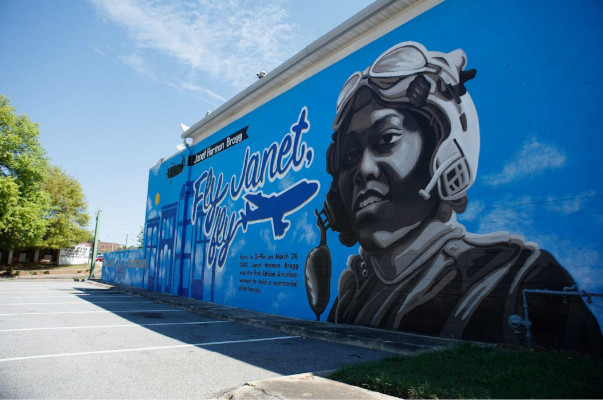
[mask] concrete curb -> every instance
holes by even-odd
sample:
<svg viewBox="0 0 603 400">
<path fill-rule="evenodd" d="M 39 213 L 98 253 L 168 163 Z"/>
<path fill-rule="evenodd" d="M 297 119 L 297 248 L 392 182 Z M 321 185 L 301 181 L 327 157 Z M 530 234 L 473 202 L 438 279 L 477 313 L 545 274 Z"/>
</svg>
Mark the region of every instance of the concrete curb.
<svg viewBox="0 0 603 400">
<path fill-rule="evenodd" d="M 249 382 L 240 387 L 217 396 L 215 400 L 256 400 L 279 399 L 353 399 L 386 400 L 397 399 L 397 398 L 354 386 L 317 376 L 311 373 L 302 374 L 258 381 Z"/>
</svg>

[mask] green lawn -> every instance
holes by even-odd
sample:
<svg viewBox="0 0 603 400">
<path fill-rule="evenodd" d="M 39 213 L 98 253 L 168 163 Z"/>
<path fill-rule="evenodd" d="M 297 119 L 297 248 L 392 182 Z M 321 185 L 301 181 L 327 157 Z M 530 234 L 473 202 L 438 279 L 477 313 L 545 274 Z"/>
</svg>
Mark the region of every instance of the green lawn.
<svg viewBox="0 0 603 400">
<path fill-rule="evenodd" d="M 506 349 L 490 347 L 483 348 L 468 344 L 462 344 L 450 350 L 426 353 L 417 356 L 401 358 L 390 358 L 378 362 L 343 368 L 332 374 L 329 378 L 398 397 L 409 398 L 603 398 L 603 357 L 557 351 L 532 351 L 520 349 Z"/>
</svg>

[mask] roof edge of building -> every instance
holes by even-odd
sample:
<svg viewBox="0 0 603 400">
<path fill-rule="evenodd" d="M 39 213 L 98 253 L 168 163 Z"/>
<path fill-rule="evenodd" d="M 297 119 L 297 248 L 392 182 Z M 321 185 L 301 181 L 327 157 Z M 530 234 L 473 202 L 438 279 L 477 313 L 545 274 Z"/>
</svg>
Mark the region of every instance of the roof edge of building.
<svg viewBox="0 0 603 400">
<path fill-rule="evenodd" d="M 315 41 L 257 81 L 227 101 L 215 110 L 196 123 L 181 135 L 181 139 L 192 138 L 194 144 L 210 136 L 217 131 L 338 61 L 377 38 L 382 36 L 442 2 L 444 0 L 378 0 Z"/>
</svg>

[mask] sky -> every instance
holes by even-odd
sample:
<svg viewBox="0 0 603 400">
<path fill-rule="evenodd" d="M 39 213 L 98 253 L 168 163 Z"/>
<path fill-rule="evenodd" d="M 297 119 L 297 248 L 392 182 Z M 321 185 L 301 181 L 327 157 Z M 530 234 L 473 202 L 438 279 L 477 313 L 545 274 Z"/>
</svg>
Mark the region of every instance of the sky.
<svg viewBox="0 0 603 400">
<path fill-rule="evenodd" d="M 240 1 L 72 0 L 0 0 L 0 94 L 9 97 L 13 107 L 39 125 L 42 143 L 52 163 L 78 179 L 87 199 L 92 231 L 97 210 L 101 210 L 99 236 L 101 241 L 134 244 L 144 220 L 149 169 L 160 159 L 172 155 L 181 141 L 181 123 L 191 126 L 257 80 L 256 73 L 261 70 L 269 72 L 307 46 L 370 4 L 370 0 L 288 0 Z"/>
</svg>

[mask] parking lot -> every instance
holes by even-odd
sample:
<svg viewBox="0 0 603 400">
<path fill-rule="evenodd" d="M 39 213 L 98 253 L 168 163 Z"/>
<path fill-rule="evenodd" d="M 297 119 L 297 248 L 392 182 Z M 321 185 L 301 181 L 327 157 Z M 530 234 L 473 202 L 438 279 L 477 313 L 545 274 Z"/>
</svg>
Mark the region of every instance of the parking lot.
<svg viewBox="0 0 603 400">
<path fill-rule="evenodd" d="M 379 359 L 390 354 L 339 344 L 329 343 L 214 319 L 86 283 L 63 280 L 13 280 L 0 282 L 0 377 L 0 398 L 207 398 L 250 381 L 300 373 L 328 371 L 347 364 Z"/>
</svg>

